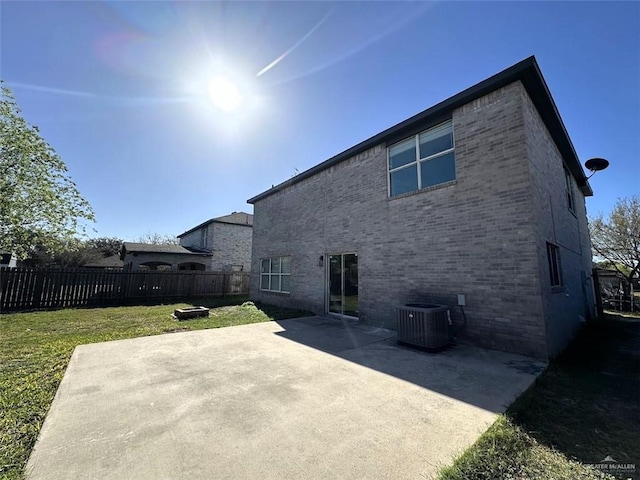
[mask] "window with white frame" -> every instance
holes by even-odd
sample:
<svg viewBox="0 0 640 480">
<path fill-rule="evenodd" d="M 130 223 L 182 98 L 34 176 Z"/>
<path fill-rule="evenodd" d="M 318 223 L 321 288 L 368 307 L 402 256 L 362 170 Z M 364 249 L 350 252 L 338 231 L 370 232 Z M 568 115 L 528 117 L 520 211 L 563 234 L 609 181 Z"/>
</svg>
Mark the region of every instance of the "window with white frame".
<svg viewBox="0 0 640 480">
<path fill-rule="evenodd" d="M 570 211 L 575 212 L 575 203 L 572 178 L 570 172 L 566 168 L 564 169 L 565 177 L 566 191 L 568 207 Z"/>
<path fill-rule="evenodd" d="M 388 147 L 389 193 L 391 197 L 414 191 L 455 180 L 455 163 L 454 142 L 452 121 L 450 120 Z"/>
<path fill-rule="evenodd" d="M 547 250 L 549 267 L 550 275 L 550 283 L 552 287 L 562 287 L 563 283 L 562 272 L 560 258 L 560 251 L 559 247 L 551 243 L 547 243 Z"/>
<path fill-rule="evenodd" d="M 265 258 L 261 260 L 261 290 L 267 291 L 289 293 L 290 291 L 290 257 L 286 256 L 287 257 L 279 257 Z"/>
</svg>

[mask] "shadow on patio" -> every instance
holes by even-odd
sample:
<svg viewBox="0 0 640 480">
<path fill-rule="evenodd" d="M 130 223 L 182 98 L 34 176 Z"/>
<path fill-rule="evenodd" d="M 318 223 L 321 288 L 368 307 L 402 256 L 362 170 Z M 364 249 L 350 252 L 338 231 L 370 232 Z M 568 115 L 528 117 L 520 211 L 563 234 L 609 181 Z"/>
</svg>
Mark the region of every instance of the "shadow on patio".
<svg viewBox="0 0 640 480">
<path fill-rule="evenodd" d="M 523 356 L 464 345 L 456 345 L 442 352 L 434 354 L 399 346 L 396 342 L 396 332 L 374 327 L 347 320 L 318 316 L 277 322 L 284 330 L 274 334 L 282 337 L 419 386 L 457 400 L 497 413 L 503 412 L 509 404 L 529 386 L 546 366 L 545 362 Z"/>
</svg>

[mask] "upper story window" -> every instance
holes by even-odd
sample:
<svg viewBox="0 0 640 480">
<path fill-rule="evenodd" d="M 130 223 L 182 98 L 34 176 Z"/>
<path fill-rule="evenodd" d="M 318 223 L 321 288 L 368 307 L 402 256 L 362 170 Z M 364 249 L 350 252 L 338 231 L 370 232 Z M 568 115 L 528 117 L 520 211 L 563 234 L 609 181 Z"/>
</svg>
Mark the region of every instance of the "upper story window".
<svg viewBox="0 0 640 480">
<path fill-rule="evenodd" d="M 414 191 L 455 180 L 455 163 L 454 142 L 452 121 L 450 120 L 388 147 L 389 193 L 391 197 Z"/>
<path fill-rule="evenodd" d="M 572 178 L 570 172 L 565 168 L 564 170 L 565 176 L 566 194 L 568 207 L 570 211 L 575 212 L 575 200 L 574 195 Z"/>
<path fill-rule="evenodd" d="M 200 247 L 205 248 L 207 248 L 208 234 L 208 226 L 204 226 L 200 231 Z"/>
</svg>

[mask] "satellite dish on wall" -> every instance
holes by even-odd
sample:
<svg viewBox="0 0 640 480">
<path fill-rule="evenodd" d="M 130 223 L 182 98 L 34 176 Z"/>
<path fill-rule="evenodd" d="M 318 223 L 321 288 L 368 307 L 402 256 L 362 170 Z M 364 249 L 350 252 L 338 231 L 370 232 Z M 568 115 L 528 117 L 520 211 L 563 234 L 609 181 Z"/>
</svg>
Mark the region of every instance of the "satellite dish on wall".
<svg viewBox="0 0 640 480">
<path fill-rule="evenodd" d="M 609 165 L 608 159 L 600 158 L 591 158 L 585 162 L 585 166 L 588 170 L 592 172 L 588 179 L 592 176 L 597 172 L 606 169 Z"/>
</svg>

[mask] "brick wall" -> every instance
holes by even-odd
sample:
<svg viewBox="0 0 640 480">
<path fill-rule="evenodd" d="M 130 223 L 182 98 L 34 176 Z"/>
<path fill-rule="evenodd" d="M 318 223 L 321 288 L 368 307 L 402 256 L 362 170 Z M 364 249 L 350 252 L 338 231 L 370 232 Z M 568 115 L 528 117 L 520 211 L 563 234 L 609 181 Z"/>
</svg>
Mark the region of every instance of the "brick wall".
<svg viewBox="0 0 640 480">
<path fill-rule="evenodd" d="M 251 289 L 254 299 L 276 304 L 304 308 L 320 313 L 325 313 L 326 260 L 325 268 L 318 266 L 318 257 L 332 253 L 357 252 L 359 260 L 360 319 L 368 323 L 395 328 L 395 306 L 411 301 L 435 301 L 455 305 L 456 294 L 466 294 L 466 329 L 458 333 L 462 340 L 493 348 L 542 357 L 547 355 L 543 291 L 548 274 L 541 275 L 540 243 L 536 225 L 543 211 L 536 206 L 538 197 L 528 158 L 530 151 L 525 123 L 528 96 L 518 81 L 455 110 L 452 115 L 456 150 L 456 182 L 405 196 L 388 199 L 386 145 L 380 145 L 261 200 L 254 205 L 253 271 Z M 291 294 L 262 293 L 259 288 L 259 262 L 262 257 L 291 255 Z M 453 307 L 455 324 L 461 330 L 462 316 L 459 307 Z"/>
<path fill-rule="evenodd" d="M 209 231 L 212 238 L 212 242 L 209 248 L 212 248 L 212 270 L 217 271 L 230 271 L 233 266 L 242 266 L 244 272 L 249 272 L 251 269 L 251 259 L 252 237 L 253 230 L 251 226 L 230 224 L 215 222 L 209 225 Z"/>
<path fill-rule="evenodd" d="M 587 222 L 585 199 L 572 176 L 571 181 L 575 208 L 573 212 L 569 209 L 566 193 L 565 171 L 562 157 L 529 97 L 523 94 L 526 142 L 534 188 L 536 222 L 538 227 L 536 240 L 538 249 L 544 313 L 547 336 L 547 346 L 550 356 L 554 356 L 561 352 L 573 336 L 583 321 L 595 315 L 594 298 L 592 278 L 592 254 Z M 559 246 L 564 284 L 562 288 L 551 288 L 549 278 L 550 274 L 547 256 L 547 242 Z"/>
<path fill-rule="evenodd" d="M 239 225 L 227 223 L 215 222 L 211 222 L 206 227 L 206 242 L 204 247 L 201 242 L 202 234 L 202 228 L 181 237 L 180 244 L 184 246 L 193 246 L 206 249 L 211 250 L 212 254 L 210 258 L 208 270 L 217 271 L 230 271 L 233 266 L 242 266 L 243 271 L 249 272 L 251 268 L 251 259 L 252 227 L 249 225 Z"/>
</svg>

